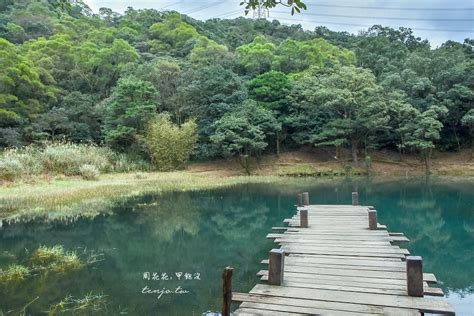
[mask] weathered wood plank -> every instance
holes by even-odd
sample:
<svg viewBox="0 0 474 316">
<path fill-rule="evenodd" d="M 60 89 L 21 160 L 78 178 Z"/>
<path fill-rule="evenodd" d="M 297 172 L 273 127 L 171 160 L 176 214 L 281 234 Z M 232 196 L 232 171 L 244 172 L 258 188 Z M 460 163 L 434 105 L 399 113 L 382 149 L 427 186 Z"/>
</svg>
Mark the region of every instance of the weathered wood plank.
<svg viewBox="0 0 474 316">
<path fill-rule="evenodd" d="M 302 315 L 333 315 L 331 316 L 367 315 L 367 312 L 361 313 L 358 312 L 334 310 L 317 308 L 312 308 L 297 306 L 275 304 L 255 303 L 249 302 L 245 302 L 241 305 L 244 309 L 251 308 L 257 308 L 252 310 L 256 311 L 263 310 L 277 313 L 273 315 L 278 315 L 283 312 L 288 315 L 301 315 L 293 313 L 304 313 Z M 389 310 L 387 309 L 383 311 L 384 315 L 418 315 L 420 314 L 412 310 L 400 309 L 393 309 Z M 376 315 L 373 312 L 368 315 Z M 382 314 L 381 312 L 377 314 Z"/>
<path fill-rule="evenodd" d="M 291 254 L 326 254 L 344 256 L 360 256 L 367 257 L 398 258 L 402 259 L 405 258 L 405 254 L 401 252 L 399 253 L 385 251 L 387 252 L 371 251 L 364 251 L 356 249 L 355 248 L 351 251 L 344 249 L 336 248 L 332 249 L 320 248 L 306 248 L 302 247 L 282 246 L 286 253 Z"/>
<path fill-rule="evenodd" d="M 319 258 L 327 258 L 347 261 L 348 260 L 353 260 L 368 261 L 366 260 L 375 261 L 380 261 L 393 262 L 397 264 L 403 263 L 400 258 L 386 258 L 388 257 L 382 258 L 383 257 L 378 258 L 374 257 L 354 256 L 345 255 L 317 254 L 289 254 L 289 256 L 294 257 L 303 258 L 307 258 L 310 260 L 316 259 L 319 260 Z"/>
<path fill-rule="evenodd" d="M 417 309 L 423 312 L 430 313 L 445 313 L 450 315 L 454 315 L 454 310 L 446 301 L 423 298 L 404 296 L 400 296 L 394 297 L 390 295 L 386 295 L 367 293 L 358 293 L 354 292 L 349 295 L 344 292 L 328 290 L 309 289 L 305 289 L 282 286 L 273 286 L 258 284 L 249 292 L 252 294 L 258 294 L 292 298 L 297 298 L 313 300 L 324 300 L 334 302 L 361 304 L 380 306 L 385 306 L 399 308 L 406 308 Z"/>
<path fill-rule="evenodd" d="M 285 261 L 287 265 L 302 266 L 302 267 L 331 268 L 336 268 L 356 270 L 369 271 L 384 271 L 403 272 L 407 271 L 404 265 L 400 265 L 399 267 L 385 266 L 376 265 L 370 266 L 345 264 L 345 262 L 340 260 L 336 260 L 335 263 L 316 262 L 294 261 L 290 260 L 294 257 L 288 256 Z M 268 260 L 266 259 L 261 261 L 262 264 L 268 264 Z"/>
<path fill-rule="evenodd" d="M 309 312 L 310 315 L 325 314 L 323 313 L 318 313 L 318 310 L 341 311 L 346 311 L 354 314 L 359 313 L 370 315 L 373 314 L 396 315 L 405 316 L 420 315 L 416 310 L 404 309 L 396 309 L 378 306 L 358 304 L 334 302 L 331 302 L 319 300 L 278 297 L 254 294 L 233 293 L 233 297 L 239 300 L 235 302 L 249 302 L 267 304 L 282 306 L 295 306 L 305 308 L 309 308 L 314 312 Z"/>
</svg>

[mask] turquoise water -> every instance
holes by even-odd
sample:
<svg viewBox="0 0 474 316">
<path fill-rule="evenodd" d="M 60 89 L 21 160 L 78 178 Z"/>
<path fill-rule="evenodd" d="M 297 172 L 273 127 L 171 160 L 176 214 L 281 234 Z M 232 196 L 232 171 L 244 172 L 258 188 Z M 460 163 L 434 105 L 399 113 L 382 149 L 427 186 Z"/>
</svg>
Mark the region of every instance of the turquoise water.
<svg viewBox="0 0 474 316">
<path fill-rule="evenodd" d="M 380 222 L 387 225 L 392 232 L 403 232 L 411 241 L 407 246 L 411 254 L 423 256 L 425 272 L 434 272 L 459 315 L 473 315 L 474 303 L 474 181 L 430 180 L 397 180 L 381 182 L 367 179 L 355 181 L 344 180 L 320 181 L 306 179 L 291 181 L 285 186 L 272 184 L 244 185 L 231 188 L 201 192 L 148 195 L 116 202 L 114 207 L 115 215 L 69 224 L 34 224 L 10 226 L 0 230 L 0 266 L 4 268 L 16 261 L 28 265 L 29 255 L 40 245 L 62 244 L 67 250 L 75 250 L 80 253 L 93 251 L 103 253 L 102 261 L 68 273 L 49 272 L 29 277 L 22 281 L 0 284 L 0 314 L 10 311 L 14 314 L 24 310 L 25 314 L 40 315 L 70 294 L 75 298 L 82 298 L 88 293 L 103 294 L 107 304 L 93 314 L 156 315 L 200 315 L 206 310 L 220 310 L 221 274 L 224 267 L 230 265 L 235 268 L 233 282 L 235 291 L 248 291 L 258 280 L 255 275 L 262 267 L 259 263 L 272 247 L 272 242 L 265 238 L 272 226 L 282 226 L 282 220 L 294 214 L 295 194 L 303 188 L 310 192 L 311 204 L 349 204 L 352 190 L 359 190 L 362 204 L 376 206 Z M 162 295 L 158 300 L 158 293 L 147 294 L 147 289 L 169 289 L 174 293 Z"/>
</svg>

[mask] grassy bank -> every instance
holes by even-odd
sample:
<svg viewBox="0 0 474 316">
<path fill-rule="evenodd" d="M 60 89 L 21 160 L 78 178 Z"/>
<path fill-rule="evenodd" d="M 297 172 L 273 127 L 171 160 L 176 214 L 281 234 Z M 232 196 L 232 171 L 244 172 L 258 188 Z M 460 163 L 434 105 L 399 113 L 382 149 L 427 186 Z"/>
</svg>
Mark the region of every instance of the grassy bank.
<svg viewBox="0 0 474 316">
<path fill-rule="evenodd" d="M 213 189 L 246 183 L 284 182 L 283 178 L 271 176 L 257 176 L 253 177 L 233 176 L 228 177 L 212 176 L 204 176 L 187 172 L 173 172 L 169 173 L 125 173 L 101 175 L 97 181 L 86 181 L 79 178 L 61 178 L 48 181 L 44 180 L 38 180 L 34 183 L 17 183 L 1 187 L 0 194 L 0 219 L 5 223 L 23 222 L 38 219 L 49 221 L 59 220 L 70 221 L 83 217 L 91 218 L 103 214 L 107 214 L 115 201 L 123 198 L 136 196 L 150 192 L 159 193 Z"/>
<path fill-rule="evenodd" d="M 73 221 L 83 217 L 90 218 L 111 213 L 115 202 L 125 198 L 150 193 L 159 193 L 213 189 L 248 183 L 279 183 L 286 184 L 292 182 L 303 185 L 304 183 L 294 178 L 307 177 L 310 182 L 316 178 L 339 178 L 367 175 L 367 170 L 362 167 L 356 168 L 348 168 L 348 164 L 330 160 L 320 153 L 296 152 L 286 153 L 279 156 L 266 156 L 253 166 L 254 176 L 242 176 L 243 170 L 236 162 L 218 161 L 192 164 L 186 171 L 164 173 L 156 172 L 126 172 L 120 173 L 117 165 L 118 161 L 111 158 L 103 160 L 94 147 L 89 148 L 91 152 L 82 151 L 82 157 L 78 153 L 78 148 L 65 146 L 35 152 L 33 161 L 28 161 L 24 153 L 16 152 L 12 156 L 24 166 L 29 166 L 26 170 L 44 170 L 36 173 L 22 171 L 23 175 L 19 176 L 17 180 L 0 183 L 0 225 L 34 220 L 53 221 Z M 423 166 L 413 157 L 405 157 L 404 162 L 398 162 L 392 157 L 377 153 L 374 157 L 369 173 L 381 179 L 389 179 L 396 176 L 405 178 L 424 174 Z M 433 163 L 433 175 L 454 176 L 462 178 L 474 176 L 474 164 L 467 157 L 459 155 L 439 156 Z M 105 161 L 103 169 L 106 173 L 96 175 L 92 181 L 80 173 L 68 173 L 63 171 L 79 170 L 86 163 L 99 165 L 99 161 Z M 77 154 L 72 156 L 70 150 Z"/>
</svg>

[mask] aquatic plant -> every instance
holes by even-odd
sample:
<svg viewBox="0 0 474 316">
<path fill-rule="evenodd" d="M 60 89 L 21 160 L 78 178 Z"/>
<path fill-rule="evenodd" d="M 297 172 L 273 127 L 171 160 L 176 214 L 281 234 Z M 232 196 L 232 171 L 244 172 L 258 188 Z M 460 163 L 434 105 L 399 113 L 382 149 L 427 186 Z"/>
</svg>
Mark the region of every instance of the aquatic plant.
<svg viewBox="0 0 474 316">
<path fill-rule="evenodd" d="M 56 245 L 51 247 L 45 246 L 41 246 L 31 255 L 30 260 L 34 267 L 39 270 L 49 270 L 63 272 L 74 270 L 81 268 L 83 264 L 80 259 L 76 252 L 72 251 L 65 251 L 62 245 Z"/>
<path fill-rule="evenodd" d="M 17 264 L 12 264 L 5 270 L 0 269 L 0 283 L 4 282 L 8 282 L 24 280 L 30 273 L 31 272 L 29 268 L 25 266 Z"/>
<path fill-rule="evenodd" d="M 69 294 L 63 299 L 59 302 L 50 306 L 49 310 L 47 311 L 48 315 L 56 315 L 68 312 L 84 314 L 94 314 L 106 308 L 107 303 L 105 298 L 106 296 L 101 293 L 97 294 L 90 292 L 82 298 L 75 298 Z"/>
</svg>

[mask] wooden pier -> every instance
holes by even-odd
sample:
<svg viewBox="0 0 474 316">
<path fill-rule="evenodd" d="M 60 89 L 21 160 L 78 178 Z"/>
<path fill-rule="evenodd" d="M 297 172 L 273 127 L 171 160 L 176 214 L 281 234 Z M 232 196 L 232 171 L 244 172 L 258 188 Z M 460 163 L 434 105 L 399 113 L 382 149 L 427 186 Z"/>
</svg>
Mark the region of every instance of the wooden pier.
<svg viewBox="0 0 474 316">
<path fill-rule="evenodd" d="M 434 274 L 422 273 L 422 257 L 410 256 L 408 250 L 399 247 L 397 243 L 408 241 L 401 233 L 389 233 L 386 227 L 377 223 L 377 212 L 372 207 L 359 205 L 357 192 L 352 195 L 352 205 L 309 205 L 308 192 L 297 196 L 298 205 L 296 215 L 283 221 L 289 225 L 272 229 L 279 232 L 269 234 L 267 238 L 273 239 L 280 247 L 270 251 L 269 258 L 261 261 L 267 268 L 257 272 L 263 282 L 257 285 L 248 293 L 231 292 L 232 267 L 224 269 L 224 303 L 222 315 L 364 315 L 420 315 L 427 313 L 454 315 L 454 310 L 443 297 L 442 289 L 428 286 L 437 282 Z M 230 303 L 240 304 L 236 312 L 230 313 Z"/>
</svg>

